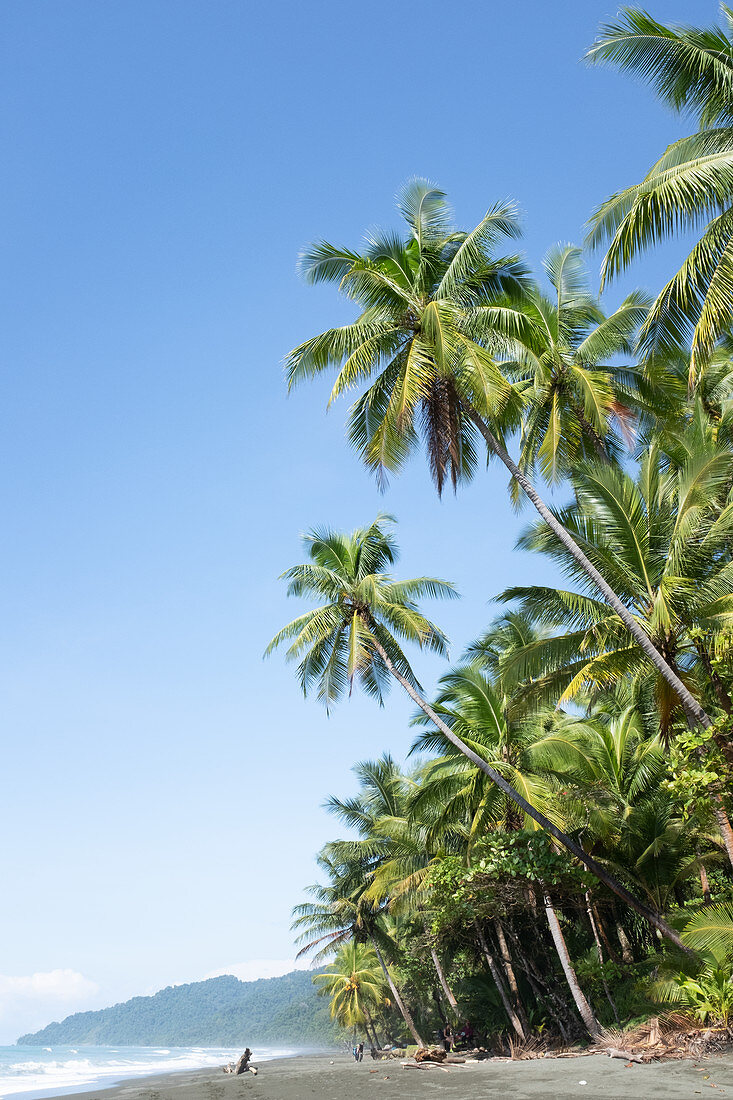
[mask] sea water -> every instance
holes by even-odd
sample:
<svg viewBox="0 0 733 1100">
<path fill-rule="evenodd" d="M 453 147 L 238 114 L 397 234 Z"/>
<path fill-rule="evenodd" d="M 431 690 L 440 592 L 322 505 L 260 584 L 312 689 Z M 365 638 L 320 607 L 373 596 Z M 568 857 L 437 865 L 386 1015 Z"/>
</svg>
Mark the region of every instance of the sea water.
<svg viewBox="0 0 733 1100">
<path fill-rule="evenodd" d="M 0 1047 L 0 1100 L 16 1096 L 31 1100 L 111 1086 L 126 1079 L 210 1067 L 222 1067 L 228 1062 L 238 1060 L 243 1049 L 188 1047 L 64 1046 L 50 1047 L 26 1047 L 20 1046 Z M 294 1050 L 288 1048 L 254 1047 L 253 1063 L 294 1054 Z"/>
</svg>

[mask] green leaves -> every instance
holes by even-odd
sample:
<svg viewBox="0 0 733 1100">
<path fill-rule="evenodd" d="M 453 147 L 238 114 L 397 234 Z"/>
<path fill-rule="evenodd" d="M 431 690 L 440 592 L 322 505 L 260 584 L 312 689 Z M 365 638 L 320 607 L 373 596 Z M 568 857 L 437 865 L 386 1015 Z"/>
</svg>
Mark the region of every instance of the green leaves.
<svg viewBox="0 0 733 1100">
<path fill-rule="evenodd" d="M 730 217 L 733 200 L 733 45 L 729 10 L 722 7 L 727 26 L 707 29 L 666 26 L 655 21 L 644 11 L 627 8 L 618 22 L 607 24 L 587 56 L 593 62 L 609 62 L 641 76 L 655 86 L 659 95 L 678 111 L 695 111 L 699 116 L 701 131 L 670 146 L 641 182 L 611 197 L 593 214 L 589 239 L 594 246 L 609 242 L 602 269 L 604 282 L 623 271 L 639 252 L 674 233 L 705 228 L 702 238 L 657 298 L 643 333 L 643 346 L 647 352 L 679 346 L 693 332 L 693 364 L 709 360 L 719 336 L 729 328 L 733 315 L 730 303 L 733 284 L 733 249 Z"/>
<path fill-rule="evenodd" d="M 329 707 L 357 682 L 381 704 L 391 676 L 380 648 L 392 664 L 414 687 L 418 683 L 400 643 L 406 640 L 445 656 L 448 644 L 445 635 L 417 609 L 416 599 L 426 597 L 434 599 L 458 597 L 453 585 L 429 576 L 396 582 L 387 572 L 399 554 L 391 528 L 393 518 L 382 514 L 368 527 L 359 529 L 348 535 L 326 529 L 314 529 L 302 539 L 309 552 L 310 561 L 289 569 L 281 576 L 288 581 L 288 595 L 327 599 L 326 603 L 296 618 L 278 632 L 265 650 L 265 657 L 287 641 L 286 659 L 298 662 L 297 674 L 305 695 L 315 687 L 318 699 Z"/>
<path fill-rule="evenodd" d="M 496 203 L 471 233 L 454 231 L 444 193 L 426 180 L 410 180 L 398 197 L 398 207 L 408 227 L 407 238 L 391 231 L 370 231 L 364 253 L 356 252 L 319 241 L 301 254 L 300 270 L 310 282 L 335 281 L 341 293 L 357 303 L 361 311 L 352 323 L 327 330 L 297 346 L 285 360 L 289 387 L 329 369 L 338 371 L 329 401 L 365 383 L 370 387 L 357 398 L 349 413 L 348 438 L 383 487 L 388 473 L 399 471 L 422 441 L 439 493 L 449 478 L 454 487 L 476 469 L 475 429 L 467 415 L 474 406 L 499 429 L 517 427 L 519 404 L 497 364 L 494 350 L 507 342 L 509 330 L 519 331 L 526 326 L 513 306 L 529 285 L 524 264 L 515 256 L 495 256 L 499 243 L 519 236 L 519 222 L 512 203 Z"/>
<path fill-rule="evenodd" d="M 724 960 L 733 961 L 733 901 L 705 907 L 688 921 L 683 934 L 684 941 L 698 951 L 712 957 L 720 962 Z"/>
</svg>

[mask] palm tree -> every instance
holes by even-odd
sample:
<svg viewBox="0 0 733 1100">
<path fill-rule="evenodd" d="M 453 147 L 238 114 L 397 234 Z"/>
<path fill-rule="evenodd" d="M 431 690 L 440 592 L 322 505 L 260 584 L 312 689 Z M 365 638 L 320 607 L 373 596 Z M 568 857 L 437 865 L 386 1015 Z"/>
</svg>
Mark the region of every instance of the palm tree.
<svg viewBox="0 0 733 1100">
<path fill-rule="evenodd" d="M 330 1012 L 343 1028 L 355 1028 L 365 1025 L 370 1041 L 379 1046 L 370 1012 L 379 1008 L 385 1001 L 385 991 L 386 987 L 376 954 L 373 950 L 353 940 L 343 946 L 323 973 L 314 976 L 313 981 L 318 987 L 319 994 L 331 997 Z"/>
<path fill-rule="evenodd" d="M 369 940 L 397 1006 L 416 1044 L 421 1047 L 425 1046 L 386 962 L 382 948 L 388 939 L 380 925 L 380 914 L 366 893 L 369 869 L 358 859 L 344 859 L 341 854 L 334 858 L 334 853 L 326 849 L 319 854 L 318 863 L 329 879 L 327 884 L 315 884 L 307 891 L 317 900 L 299 904 L 293 911 L 293 928 L 299 932 L 296 942 L 303 944 L 297 956 L 316 951 L 313 959 L 323 959 L 353 940 L 360 942 Z"/>
<path fill-rule="evenodd" d="M 571 852 L 596 876 L 684 951 L 681 940 L 660 915 L 643 904 L 611 876 L 577 844 L 514 789 L 496 769 L 452 731 L 425 698 L 397 639 L 408 639 L 439 652 L 446 652 L 446 637 L 419 612 L 413 600 L 419 596 L 452 597 L 456 594 L 453 586 L 430 577 L 396 583 L 384 570 L 397 559 L 397 545 L 386 529 L 389 517 L 380 517 L 373 523 L 348 535 L 316 530 L 304 537 L 311 561 L 285 571 L 289 594 L 314 596 L 327 602 L 295 619 L 277 634 L 266 650 L 266 655 L 287 640 L 291 643 L 286 653 L 288 660 L 299 660 L 298 673 L 304 692 L 317 683 L 317 696 L 327 705 L 340 697 L 357 679 L 366 692 L 381 701 L 390 676 L 394 677 L 422 711 L 454 746 L 482 770 L 514 803 Z"/>
<path fill-rule="evenodd" d="M 591 244 L 609 243 L 603 266 L 604 282 L 620 272 L 643 250 L 678 231 L 705 229 L 677 274 L 667 283 L 654 304 L 643 333 L 648 348 L 678 345 L 692 331 L 693 339 L 692 379 L 700 364 L 710 356 L 719 337 L 729 329 L 733 320 L 733 127 L 733 10 L 721 3 L 723 25 L 703 29 L 660 24 L 642 9 L 626 8 L 618 19 L 602 26 L 598 38 L 586 56 L 593 63 L 611 63 L 652 83 L 661 99 L 678 112 L 698 114 L 699 131 L 670 145 L 641 182 L 613 195 L 592 215 Z"/>
<path fill-rule="evenodd" d="M 519 341 L 531 346 L 534 324 L 523 308 L 528 285 L 525 271 L 515 256 L 496 258 L 493 253 L 498 241 L 519 235 L 515 209 L 507 204 L 494 206 L 470 233 L 453 230 L 444 194 L 425 180 L 413 180 L 402 190 L 397 203 L 409 229 L 406 239 L 390 233 L 372 233 L 362 254 L 320 241 L 301 255 L 301 271 L 310 282 L 334 281 L 362 310 L 352 323 L 328 330 L 296 347 L 288 357 L 286 367 L 289 386 L 336 367 L 338 372 L 331 399 L 377 376 L 350 410 L 349 438 L 367 465 L 381 477 L 385 471 L 399 471 L 423 438 L 432 474 L 440 493 L 448 476 L 455 484 L 471 475 L 476 465 L 475 432 L 483 437 L 489 455 L 497 455 L 555 535 L 594 584 L 661 675 L 680 698 L 691 721 L 706 728 L 712 724 L 710 717 L 644 632 L 597 568 L 547 505 L 503 445 L 503 432 L 518 427 L 519 397 L 496 364 L 496 354 L 508 353 Z"/>
<path fill-rule="evenodd" d="M 666 472 L 660 451 L 653 445 L 643 458 L 638 479 L 605 464 L 579 469 L 574 479 L 576 501 L 562 512 L 563 522 L 583 544 L 589 556 L 609 575 L 640 627 L 697 694 L 730 705 L 726 687 L 716 676 L 713 661 L 716 634 L 729 632 L 733 623 L 733 564 L 728 553 L 733 532 L 733 507 L 725 504 L 732 460 L 728 451 L 705 448 L 694 451 L 678 472 Z M 512 655 L 515 676 L 529 678 L 527 692 L 536 698 L 564 703 L 586 690 L 611 687 L 626 676 L 652 675 L 662 732 L 667 735 L 675 716 L 676 701 L 665 680 L 649 667 L 645 653 L 606 605 L 588 593 L 585 575 L 562 545 L 537 524 L 522 536 L 519 545 L 546 553 L 587 590 L 578 592 L 537 586 L 515 586 L 500 594 L 500 600 L 521 600 L 520 609 L 528 619 L 547 628 L 566 627 L 566 633 L 535 639 Z M 732 864 L 733 860 L 733 831 L 720 801 L 714 810 Z M 721 735 L 715 735 L 721 750 L 731 757 L 733 746 Z"/>
<path fill-rule="evenodd" d="M 580 249 L 572 245 L 557 245 L 545 256 L 544 269 L 551 288 L 549 296 L 533 286 L 523 310 L 531 325 L 523 339 L 514 343 L 515 358 L 504 365 L 513 381 L 521 387 L 527 405 L 522 430 L 520 467 L 531 477 L 537 469 L 547 482 L 557 482 L 567 477 L 579 459 L 593 455 L 606 461 L 619 456 L 624 442 L 614 427 L 614 421 L 627 435 L 626 422 L 632 414 L 627 402 L 628 381 L 622 378 L 622 370 L 611 361 L 619 353 L 632 354 L 635 334 L 648 313 L 650 300 L 638 291 L 629 295 L 614 313 L 607 317 L 590 291 Z"/>
<path fill-rule="evenodd" d="M 562 822 L 557 810 L 557 785 L 542 766 L 548 745 L 553 740 L 552 729 L 544 729 L 541 718 L 511 720 L 503 706 L 501 685 L 493 682 L 475 663 L 457 666 L 440 679 L 436 696 L 431 705 L 449 727 L 524 796 L 527 802 L 558 824 Z M 537 828 L 536 819 L 518 810 L 516 803 L 494 784 L 485 772 L 479 769 L 420 711 L 412 722 L 425 728 L 412 743 L 411 752 L 436 753 L 427 766 L 414 801 L 415 807 L 428 806 L 434 813 L 441 807 L 441 821 L 462 820 L 468 823 L 467 847 L 488 828 Z"/>
<path fill-rule="evenodd" d="M 334 841 L 325 846 L 328 854 L 338 859 L 360 859 L 370 864 L 370 883 L 366 893 L 375 905 L 412 911 L 421 918 L 437 978 L 453 1013 L 457 1014 L 458 1006 L 429 933 L 426 920 L 421 910 L 421 886 L 436 853 L 427 828 L 413 812 L 408 814 L 417 784 L 414 779 L 403 774 L 391 756 L 385 753 L 379 761 L 361 761 L 353 768 L 359 779 L 359 792 L 345 801 L 332 796 L 326 802 L 327 810 L 357 832 L 359 839 L 354 841 Z"/>
</svg>

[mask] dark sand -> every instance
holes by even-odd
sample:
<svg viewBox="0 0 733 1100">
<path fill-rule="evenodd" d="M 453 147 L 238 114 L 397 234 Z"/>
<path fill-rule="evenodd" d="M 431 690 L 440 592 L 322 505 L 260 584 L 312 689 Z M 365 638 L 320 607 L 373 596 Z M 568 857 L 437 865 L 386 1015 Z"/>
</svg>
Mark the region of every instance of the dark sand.
<svg viewBox="0 0 733 1100">
<path fill-rule="evenodd" d="M 374 1063 L 370 1058 L 357 1065 L 349 1055 L 302 1055 L 260 1063 L 260 1074 L 235 1077 L 211 1069 L 140 1079 L 112 1088 L 81 1093 L 70 1100 L 237 1100 L 363 1100 L 375 1097 L 414 1100 L 444 1096 L 462 1100 L 478 1100 L 495 1097 L 559 1100 L 578 1097 L 623 1099 L 628 1098 L 679 1100 L 716 1095 L 733 1098 L 733 1057 L 715 1058 L 702 1061 L 674 1061 L 626 1067 L 623 1061 L 597 1055 L 573 1059 L 543 1060 L 510 1063 L 490 1061 L 445 1069 L 404 1069 L 397 1060 Z"/>
</svg>

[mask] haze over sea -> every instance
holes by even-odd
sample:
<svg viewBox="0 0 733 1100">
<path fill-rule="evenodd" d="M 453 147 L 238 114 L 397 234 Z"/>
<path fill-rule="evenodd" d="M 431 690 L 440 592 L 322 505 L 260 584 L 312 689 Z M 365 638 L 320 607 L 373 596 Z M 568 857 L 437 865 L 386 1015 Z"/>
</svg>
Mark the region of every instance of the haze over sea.
<svg viewBox="0 0 733 1100">
<path fill-rule="evenodd" d="M 130 1078 L 223 1065 L 241 1056 L 242 1049 L 191 1047 L 156 1048 L 124 1046 L 60 1046 L 52 1047 L 0 1046 L 0 1100 L 20 1095 L 26 1100 L 91 1090 L 101 1086 L 110 1086 Z M 254 1050 L 256 1061 L 265 1061 L 295 1053 L 294 1048 L 278 1047 L 261 1047 Z"/>
</svg>

